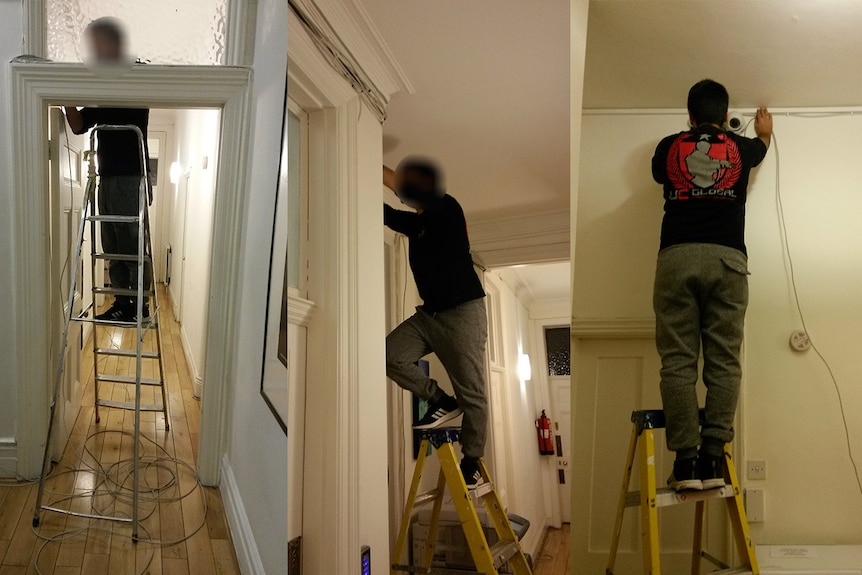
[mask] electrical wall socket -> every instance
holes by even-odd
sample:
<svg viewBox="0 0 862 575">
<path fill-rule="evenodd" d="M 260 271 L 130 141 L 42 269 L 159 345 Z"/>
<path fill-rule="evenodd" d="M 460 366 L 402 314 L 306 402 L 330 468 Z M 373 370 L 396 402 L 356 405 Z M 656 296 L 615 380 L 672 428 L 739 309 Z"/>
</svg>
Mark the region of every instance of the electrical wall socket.
<svg viewBox="0 0 862 575">
<path fill-rule="evenodd" d="M 745 490 L 745 499 L 746 515 L 749 523 L 760 522 L 765 521 L 765 490 L 762 488 L 749 488 Z"/>
<path fill-rule="evenodd" d="M 767 479 L 767 475 L 766 460 L 748 460 L 747 465 L 747 478 L 750 480 L 763 480 Z"/>
</svg>

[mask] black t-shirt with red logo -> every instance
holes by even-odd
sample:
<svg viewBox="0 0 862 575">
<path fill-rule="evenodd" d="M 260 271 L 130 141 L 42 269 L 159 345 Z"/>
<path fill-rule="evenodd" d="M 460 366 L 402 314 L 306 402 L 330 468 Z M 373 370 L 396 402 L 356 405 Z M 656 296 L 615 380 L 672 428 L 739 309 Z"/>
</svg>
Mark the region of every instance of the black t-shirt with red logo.
<svg viewBox="0 0 862 575">
<path fill-rule="evenodd" d="M 666 137 L 658 145 L 652 161 L 653 178 L 663 186 L 665 203 L 661 235 L 661 249 L 684 243 L 707 243 L 723 245 L 746 252 L 744 237 L 745 217 L 745 206 L 750 170 L 760 164 L 768 149 L 760 139 L 743 137 L 712 126 L 703 126 L 695 129 Z"/>
</svg>

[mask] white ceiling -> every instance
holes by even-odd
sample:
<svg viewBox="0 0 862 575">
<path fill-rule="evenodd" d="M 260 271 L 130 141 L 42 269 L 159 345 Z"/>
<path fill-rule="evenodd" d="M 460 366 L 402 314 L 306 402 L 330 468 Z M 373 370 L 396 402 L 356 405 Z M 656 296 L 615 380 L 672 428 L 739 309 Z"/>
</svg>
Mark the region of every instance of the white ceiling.
<svg viewBox="0 0 862 575">
<path fill-rule="evenodd" d="M 558 262 L 546 264 L 533 264 L 503 268 L 499 270 L 506 279 L 513 279 L 524 287 L 524 291 L 518 295 L 528 302 L 569 299 L 571 292 L 571 269 L 570 262 Z"/>
<path fill-rule="evenodd" d="M 594 0 L 590 3 L 584 100 L 586 108 L 684 108 L 689 86 L 705 77 L 711 77 L 725 84 L 731 95 L 731 106 L 747 108 L 763 105 L 778 107 L 810 107 L 853 106 L 862 104 L 862 75 L 858 72 L 862 59 L 862 2 L 853 0 Z"/>
<path fill-rule="evenodd" d="M 569 0 L 469 0 L 361 0 L 379 31 L 416 90 L 415 95 L 397 94 L 388 106 L 388 119 L 384 127 L 384 161 L 392 166 L 407 154 L 423 154 L 436 158 L 445 169 L 448 190 L 461 202 L 469 217 L 569 210 Z"/>
</svg>

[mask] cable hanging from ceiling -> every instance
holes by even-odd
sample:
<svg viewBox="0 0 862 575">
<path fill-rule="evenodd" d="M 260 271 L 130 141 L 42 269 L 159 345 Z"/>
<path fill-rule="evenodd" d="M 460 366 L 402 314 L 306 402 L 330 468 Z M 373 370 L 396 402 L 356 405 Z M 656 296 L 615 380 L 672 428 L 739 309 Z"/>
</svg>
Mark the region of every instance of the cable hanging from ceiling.
<svg viewBox="0 0 862 575">
<path fill-rule="evenodd" d="M 321 53 L 335 70 L 344 78 L 372 110 L 382 124 L 386 119 L 386 98 L 374 85 L 345 47 L 341 43 L 334 31 L 328 24 L 319 10 L 313 3 L 302 0 L 288 0 L 288 5 Z"/>
</svg>

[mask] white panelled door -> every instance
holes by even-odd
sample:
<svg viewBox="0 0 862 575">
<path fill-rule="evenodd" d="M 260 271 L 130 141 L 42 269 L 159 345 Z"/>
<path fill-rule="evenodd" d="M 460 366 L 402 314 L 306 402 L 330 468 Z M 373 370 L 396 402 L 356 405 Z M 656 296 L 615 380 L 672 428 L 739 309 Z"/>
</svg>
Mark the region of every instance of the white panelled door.
<svg viewBox="0 0 862 575">
<path fill-rule="evenodd" d="M 563 523 L 571 523 L 572 452 L 571 447 L 572 414 L 571 401 L 571 376 L 550 376 L 549 383 L 552 411 L 552 432 L 554 439 L 556 467 L 556 476 L 559 493 L 560 507 L 560 518 Z"/>
<path fill-rule="evenodd" d="M 88 146 L 87 137 L 74 135 L 66 124 L 65 116 L 59 108 L 50 108 L 50 157 L 49 172 L 51 212 L 51 356 L 51 374 L 54 375 L 62 338 L 66 308 L 73 267 L 87 173 L 83 161 L 83 152 Z M 51 456 L 58 459 L 62 454 L 81 406 L 83 386 L 81 379 L 81 348 L 92 327 L 87 324 L 72 323 L 69 328 L 60 392 L 56 406 L 54 442 Z M 77 267 L 77 287 L 73 313 L 87 306 L 92 298 L 90 275 L 90 239 L 87 231 L 82 251 L 85 257 Z"/>
<path fill-rule="evenodd" d="M 606 567 L 631 429 L 631 411 L 662 408 L 659 387 L 659 360 L 652 338 L 636 339 L 582 339 L 578 349 L 576 385 L 575 389 L 574 440 L 572 448 L 573 511 L 572 526 L 574 561 L 573 573 L 601 573 Z M 690 570 L 694 507 L 685 505 L 661 509 L 659 514 L 662 573 L 684 573 Z M 626 512 L 616 569 L 620 573 L 642 573 L 641 539 L 638 509 L 630 508 Z M 721 558 L 726 558 L 728 549 L 726 513 L 723 501 L 708 505 L 706 532 L 707 551 Z M 673 455 L 666 451 L 663 429 L 656 433 L 658 485 L 663 486 L 672 469 Z M 636 463 L 629 490 L 637 489 L 638 467 Z"/>
</svg>

